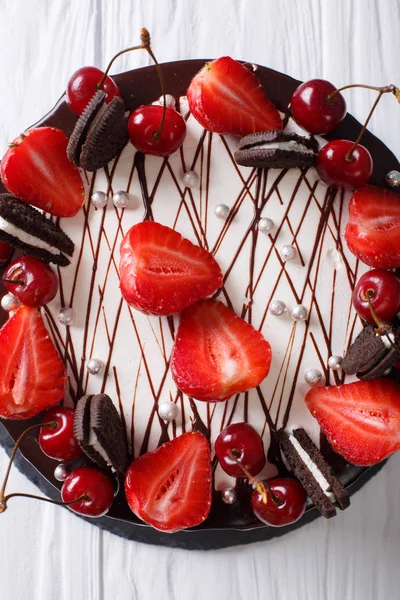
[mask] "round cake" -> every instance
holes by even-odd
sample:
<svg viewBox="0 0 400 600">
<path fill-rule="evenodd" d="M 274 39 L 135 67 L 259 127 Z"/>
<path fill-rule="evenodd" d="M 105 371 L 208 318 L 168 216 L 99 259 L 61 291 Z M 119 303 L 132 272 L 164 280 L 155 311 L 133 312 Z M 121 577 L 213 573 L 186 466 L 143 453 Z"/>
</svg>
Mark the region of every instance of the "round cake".
<svg viewBox="0 0 400 600">
<path fill-rule="evenodd" d="M 325 185 L 314 167 L 266 168 L 239 165 L 235 158 L 240 139 L 205 130 L 190 112 L 186 91 L 193 77 L 204 66 L 204 59 L 162 65 L 167 90 L 187 124 L 186 138 L 179 150 L 166 158 L 142 154 L 130 143 L 104 168 L 81 172 L 87 200 L 76 216 L 56 220 L 76 247 L 69 265 L 58 267 L 59 289 L 57 296 L 42 311 L 44 322 L 68 373 L 64 403 L 73 407 L 83 396 L 107 395 L 118 409 L 126 434 L 131 458 L 135 459 L 190 431 L 199 431 L 211 444 L 213 472 L 211 513 L 201 526 L 174 534 L 159 533 L 130 512 L 122 486 L 107 516 L 93 522 L 132 539 L 188 547 L 215 547 L 264 539 L 278 533 L 260 522 L 250 509 L 248 481 L 228 476 L 214 456 L 214 444 L 221 431 L 233 423 L 249 423 L 262 438 L 267 460 L 258 478 L 272 478 L 288 467 L 278 432 L 305 430 L 346 488 L 366 470 L 348 462 L 333 451 L 303 399 L 313 385 L 338 386 L 355 378 L 347 377 L 331 357 L 343 357 L 364 327 L 352 304 L 352 293 L 357 280 L 368 268 L 348 248 L 344 238 L 351 193 Z M 181 316 L 150 316 L 131 307 L 120 294 L 120 245 L 127 232 L 141 221 L 154 221 L 175 230 L 194 244 L 210 252 L 222 270 L 223 284 L 214 296 L 262 334 L 271 346 L 272 358 L 269 374 L 258 386 L 221 402 L 201 402 L 179 390 L 171 372 L 171 356 Z M 155 66 L 113 76 L 128 112 L 141 105 L 158 102 L 160 89 Z M 253 69 L 274 105 L 284 116 L 284 132 L 304 136 L 287 112 L 291 97 L 299 81 L 261 66 Z M 51 485 L 40 483 L 51 497 L 58 498 L 61 485 L 54 476 L 55 462 L 41 452 L 34 437 L 27 437 L 21 446 L 23 454 Z M 386 189 L 385 174 L 400 167 L 394 155 L 368 131 L 362 140 L 375 161 L 370 183 Z M 36 126 L 51 126 L 71 135 L 78 119 L 62 97 L 57 106 Z M 355 140 L 362 127 L 349 114 L 340 126 L 326 138 Z M 14 439 L 33 421 L 1 421 Z M 309 500 L 307 513 L 296 527 L 317 515 Z M 95 197 L 108 199 L 105 207 L 95 207 Z M 320 148 L 326 141 L 318 136 L 314 143 Z"/>
</svg>

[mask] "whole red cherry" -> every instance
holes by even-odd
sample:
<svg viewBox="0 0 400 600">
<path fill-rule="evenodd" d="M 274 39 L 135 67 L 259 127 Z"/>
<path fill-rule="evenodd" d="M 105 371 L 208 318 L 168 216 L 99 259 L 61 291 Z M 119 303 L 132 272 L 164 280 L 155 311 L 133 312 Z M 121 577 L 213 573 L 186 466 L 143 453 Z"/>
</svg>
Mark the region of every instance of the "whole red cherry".
<svg viewBox="0 0 400 600">
<path fill-rule="evenodd" d="M 145 154 L 160 156 L 168 156 L 178 150 L 185 138 L 186 134 L 186 123 L 182 115 L 172 108 L 167 107 L 163 127 L 160 136 L 156 138 L 155 135 L 161 124 L 163 112 L 163 107 L 160 105 L 144 105 L 135 110 L 129 117 L 128 126 L 129 135 L 132 143 L 137 149 Z"/>
<path fill-rule="evenodd" d="M 58 424 L 54 427 L 47 426 L 41 428 L 39 433 L 38 440 L 41 450 L 48 456 L 56 460 L 63 461 L 73 460 L 84 454 L 74 436 L 74 421 L 75 411 L 70 408 L 62 406 L 54 406 L 47 410 L 43 415 L 42 423 L 46 423 L 54 421 Z"/>
<path fill-rule="evenodd" d="M 78 514 L 90 517 L 100 517 L 107 513 L 111 506 L 114 498 L 114 484 L 110 477 L 95 467 L 88 466 L 84 466 L 76 469 L 67 477 L 63 483 L 61 491 L 62 500 L 65 502 L 70 502 L 86 494 L 86 498 L 72 504 L 68 505 L 69 509 Z"/>
<path fill-rule="evenodd" d="M 251 504 L 254 514 L 264 523 L 274 527 L 278 527 L 291 524 L 297 521 L 305 513 L 307 499 L 307 495 L 303 488 L 297 480 L 285 477 L 287 478 L 275 478 L 262 482 L 268 484 L 273 496 L 267 491 L 267 501 L 265 504 L 263 495 L 257 487 L 253 492 L 251 498 Z"/>
<path fill-rule="evenodd" d="M 33 256 L 23 256 L 10 263 L 3 275 L 3 281 L 6 288 L 12 294 L 23 304 L 33 308 L 42 306 L 49 303 L 56 296 L 58 289 L 58 279 L 56 274 L 47 263 Z"/>
<path fill-rule="evenodd" d="M 266 461 L 264 447 L 262 440 L 253 427 L 246 423 L 236 423 L 228 426 L 218 436 L 215 443 L 215 452 L 222 468 L 225 472 L 234 477 L 245 477 L 247 476 L 240 467 L 241 464 L 253 476 L 258 474 L 264 466 Z"/>
<path fill-rule="evenodd" d="M 68 83 L 66 93 L 66 99 L 69 106 L 76 114 L 81 115 L 84 110 L 94 95 L 98 90 L 97 86 L 101 80 L 104 74 L 100 69 L 91 66 L 87 66 L 79 69 L 72 75 Z M 100 88 L 106 93 L 105 103 L 110 103 L 112 99 L 120 95 L 119 89 L 115 82 L 108 75 Z"/>
<path fill-rule="evenodd" d="M 354 189 L 366 185 L 370 179 L 373 169 L 373 161 L 370 153 L 365 147 L 359 144 L 349 156 L 355 143 L 349 140 L 333 140 L 325 145 L 318 153 L 317 162 L 317 169 L 320 176 L 327 184 Z"/>
<path fill-rule="evenodd" d="M 328 96 L 337 90 L 331 83 L 325 80 L 318 79 L 314 79 L 303 83 L 298 86 L 292 95 L 290 108 L 294 119 L 299 126 L 312 134 L 325 134 L 334 130 L 344 118 L 347 112 L 346 103 L 343 97 L 340 93 L 336 93 L 332 98 Z"/>
<path fill-rule="evenodd" d="M 370 310 L 368 299 L 369 296 L 373 309 L 379 319 L 384 322 L 391 322 L 400 310 L 400 280 L 395 273 L 381 269 L 372 269 L 361 276 L 354 289 L 352 298 L 355 309 L 361 318 L 371 323 L 375 322 Z"/>
</svg>

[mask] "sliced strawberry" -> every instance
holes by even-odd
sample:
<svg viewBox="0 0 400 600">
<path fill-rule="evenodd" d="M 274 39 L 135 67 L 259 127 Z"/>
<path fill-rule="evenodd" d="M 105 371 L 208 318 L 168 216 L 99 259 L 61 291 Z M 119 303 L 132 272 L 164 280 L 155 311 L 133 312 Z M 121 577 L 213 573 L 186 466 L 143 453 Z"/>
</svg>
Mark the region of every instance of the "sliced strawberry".
<svg viewBox="0 0 400 600">
<path fill-rule="evenodd" d="M 364 186 L 354 192 L 349 205 L 349 221 L 346 229 L 345 236 L 349 249 L 361 260 L 372 267 L 388 269 L 400 267 L 400 195 L 390 191 L 372 186 Z"/>
<path fill-rule="evenodd" d="M 312 415 L 317 419 L 323 431 L 334 449 L 348 461 L 357 465 L 366 466 L 376 464 L 400 449 L 400 386 L 391 380 L 382 378 L 369 381 L 363 381 L 337 386 L 311 389 L 306 395 L 305 402 Z"/>
<path fill-rule="evenodd" d="M 198 432 L 184 434 L 163 445 L 155 451 L 144 455 L 133 461 L 127 471 L 125 482 L 126 497 L 131 510 L 141 519 L 159 530 L 171 533 L 200 524 L 207 518 L 211 504 L 211 458 L 209 446 L 205 437 Z"/>
<path fill-rule="evenodd" d="M 250 133 L 262 131 L 281 129 L 282 121 L 279 113 L 267 95 L 255 74 L 240 63 L 229 57 L 222 57 L 205 65 L 192 81 L 187 92 L 191 112 L 203 127 L 217 133 L 245 136 Z"/>
<path fill-rule="evenodd" d="M 39 312 L 35 308 L 21 307 L 6 323 L 0 330 L 0 418 L 27 419 L 33 417 L 46 408 L 59 402 L 63 398 L 66 379 L 65 368 L 50 338 Z"/>
<path fill-rule="evenodd" d="M 85 194 L 83 184 L 78 169 L 68 161 L 66 152 L 68 138 L 63 131 L 50 127 L 40 127 L 29 130 L 14 140 L 2 159 L 0 169 L 2 180 L 8 191 L 24 201 L 55 216 L 62 217 L 70 217 L 75 215 L 82 206 L 85 200 Z"/>
<path fill-rule="evenodd" d="M 223 401 L 238 393 L 258 386 L 268 373 L 271 361 L 271 350 L 270 345 L 259 332 L 238 316 L 229 308 L 220 302 L 211 300 L 204 300 L 185 310 L 182 316 L 171 358 L 171 369 L 173 378 L 179 389 L 188 395 L 203 401 Z"/>
<path fill-rule="evenodd" d="M 181 310 L 216 291 L 222 284 L 222 274 L 219 266 L 210 253 L 192 243 L 170 228 L 154 222 L 141 222 L 131 228 L 125 236 L 121 245 L 120 286 L 123 297 L 130 305 L 147 314 L 156 315 L 170 315 Z"/>
</svg>

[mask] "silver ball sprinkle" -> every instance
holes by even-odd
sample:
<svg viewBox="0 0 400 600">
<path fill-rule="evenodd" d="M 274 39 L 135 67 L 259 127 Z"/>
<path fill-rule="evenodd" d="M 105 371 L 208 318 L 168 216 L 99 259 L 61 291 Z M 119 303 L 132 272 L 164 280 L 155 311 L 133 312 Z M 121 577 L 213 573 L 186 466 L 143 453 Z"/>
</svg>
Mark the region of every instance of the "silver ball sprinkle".
<svg viewBox="0 0 400 600">
<path fill-rule="evenodd" d="M 90 358 L 90 359 L 87 363 L 86 367 L 89 373 L 96 375 L 101 374 L 103 371 L 105 366 L 103 361 L 97 358 Z"/>
<path fill-rule="evenodd" d="M 284 262 L 293 260 L 297 256 L 297 252 L 295 247 L 291 245 L 285 245 L 280 249 L 279 253 L 281 258 Z"/>
<path fill-rule="evenodd" d="M 19 300 L 12 294 L 8 293 L 1 298 L 1 306 L 5 311 L 9 312 L 13 312 L 17 310 L 19 308 L 20 304 Z"/>
<path fill-rule="evenodd" d="M 323 377 L 322 372 L 317 369 L 309 369 L 305 371 L 304 376 L 305 381 L 312 387 L 316 387 L 320 385 L 322 383 Z"/>
<path fill-rule="evenodd" d="M 222 204 L 222 203 L 215 206 L 214 211 L 215 216 L 223 220 L 227 219 L 230 213 L 230 207 L 225 204 Z"/>
<path fill-rule="evenodd" d="M 57 318 L 60 323 L 65 326 L 68 326 L 72 325 L 75 317 L 75 312 L 73 308 L 71 307 L 64 307 L 59 310 L 57 314 Z"/>
<path fill-rule="evenodd" d="M 230 505 L 234 504 L 237 500 L 237 494 L 235 489 L 233 488 L 226 488 L 221 491 L 221 498 L 224 503 Z"/>
<path fill-rule="evenodd" d="M 65 481 L 70 474 L 71 473 L 71 469 L 66 465 L 62 463 L 61 463 L 55 468 L 54 472 L 54 476 L 57 481 Z"/>
<path fill-rule="evenodd" d="M 173 402 L 169 401 L 166 401 L 161 403 L 158 407 L 158 413 L 161 418 L 166 421 L 170 421 L 174 420 L 178 416 L 179 412 L 178 406 Z"/>
<path fill-rule="evenodd" d="M 328 367 L 334 371 L 340 370 L 342 362 L 343 358 L 341 356 L 337 355 L 333 355 L 328 358 Z"/>
<path fill-rule="evenodd" d="M 195 171 L 191 170 L 186 172 L 185 172 L 182 178 L 183 184 L 184 182 L 185 187 L 190 188 L 195 188 L 199 186 L 200 182 L 200 177 L 198 173 Z"/>
<path fill-rule="evenodd" d="M 273 221 L 269 218 L 261 218 L 258 222 L 257 226 L 259 231 L 264 234 L 268 234 L 272 232 L 275 226 Z"/>
<path fill-rule="evenodd" d="M 165 94 L 165 105 L 170 108 L 175 109 L 176 103 L 175 97 L 170 94 Z M 158 102 L 162 107 L 164 104 L 164 97 L 163 95 L 159 98 Z"/>
<path fill-rule="evenodd" d="M 387 183 L 390 187 L 400 187 L 400 172 L 395 170 L 390 170 L 387 174 L 385 178 Z"/>
<path fill-rule="evenodd" d="M 96 208 L 102 208 L 106 206 L 108 201 L 108 198 L 106 193 L 101 191 L 97 191 L 92 194 L 91 199 L 92 203 L 95 207 Z"/>
<path fill-rule="evenodd" d="M 302 321 L 306 320 L 308 316 L 308 312 L 307 308 L 303 305 L 299 304 L 299 305 L 294 306 L 291 312 L 291 317 L 296 321 Z"/>
<path fill-rule="evenodd" d="M 115 207 L 123 209 L 128 207 L 130 204 L 130 198 L 128 192 L 122 190 L 118 190 L 120 191 L 115 192 L 112 199 Z"/>
<path fill-rule="evenodd" d="M 270 304 L 268 310 L 270 314 L 274 316 L 279 317 L 285 313 L 287 309 L 286 305 L 283 301 L 279 300 L 272 300 Z"/>
</svg>

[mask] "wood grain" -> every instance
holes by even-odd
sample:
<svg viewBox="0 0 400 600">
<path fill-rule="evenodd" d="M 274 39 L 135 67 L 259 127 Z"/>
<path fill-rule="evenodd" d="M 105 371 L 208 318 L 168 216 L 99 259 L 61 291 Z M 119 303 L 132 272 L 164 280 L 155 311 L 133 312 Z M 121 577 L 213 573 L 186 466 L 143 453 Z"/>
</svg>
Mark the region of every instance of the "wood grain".
<svg viewBox="0 0 400 600">
<path fill-rule="evenodd" d="M 125 598 L 144 600 L 255 599 L 292 600 L 397 600 L 400 596 L 400 509 L 400 456 L 396 456 L 363 490 L 354 496 L 351 509 L 328 522 L 322 519 L 301 530 L 268 543 L 208 553 L 186 552 L 137 544 L 114 537 L 73 516 L 69 511 L 17 498 L 0 518 L 0 598 L 7 600 L 103 600 Z M 399 0 L 262 0 L 203 0 L 197 3 L 184 0 L 112 0 L 71 0 L 67 2 L 47 0 L 3 0 L 0 4 L 0 73 L 2 85 L 0 123 L 0 148 L 30 124 L 41 118 L 60 96 L 72 71 L 86 63 L 102 67 L 113 53 L 137 42 L 140 26 L 147 26 L 154 39 L 154 49 L 161 61 L 228 54 L 283 71 L 301 79 L 323 76 L 339 86 L 351 82 L 365 82 L 378 85 L 400 82 L 400 4 Z M 400 110 L 392 97 L 385 97 L 369 127 L 399 155 Z M 360 120 L 367 114 L 372 101 L 372 93 L 360 91 L 347 93 L 348 107 Z M 137 53 L 122 57 L 115 67 L 115 72 L 148 64 L 147 56 Z M 34 492 L 34 486 L 14 470 L 9 491 Z M 0 450 L 0 472 L 4 472 L 6 457 Z"/>
</svg>

